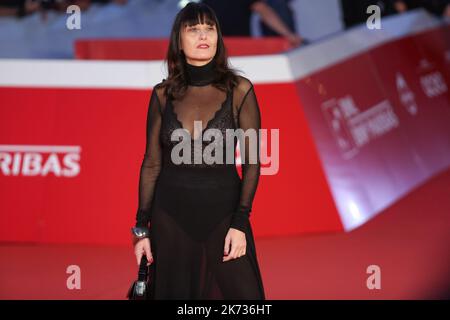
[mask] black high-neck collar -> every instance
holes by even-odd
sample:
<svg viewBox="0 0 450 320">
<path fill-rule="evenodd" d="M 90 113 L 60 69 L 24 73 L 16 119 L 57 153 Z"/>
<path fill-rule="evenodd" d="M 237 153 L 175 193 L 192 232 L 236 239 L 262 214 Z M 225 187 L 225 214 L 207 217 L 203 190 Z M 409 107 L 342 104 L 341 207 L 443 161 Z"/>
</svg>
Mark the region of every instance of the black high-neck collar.
<svg viewBox="0 0 450 320">
<path fill-rule="evenodd" d="M 199 66 L 192 65 L 185 61 L 187 77 L 188 84 L 194 86 L 202 86 L 207 85 L 213 82 L 215 78 L 216 74 L 215 67 L 215 59 L 213 59 L 205 65 Z"/>
</svg>

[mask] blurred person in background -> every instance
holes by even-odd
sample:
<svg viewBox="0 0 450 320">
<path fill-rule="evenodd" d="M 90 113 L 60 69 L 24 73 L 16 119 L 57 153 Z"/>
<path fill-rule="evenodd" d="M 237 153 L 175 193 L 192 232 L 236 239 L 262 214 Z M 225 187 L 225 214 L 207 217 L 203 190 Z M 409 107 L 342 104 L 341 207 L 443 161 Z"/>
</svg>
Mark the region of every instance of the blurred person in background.
<svg viewBox="0 0 450 320">
<path fill-rule="evenodd" d="M 87 10 L 90 6 L 90 5 L 94 3 L 105 4 L 113 3 L 117 4 L 122 5 L 126 4 L 128 0 L 64 0 L 65 4 L 66 2 L 66 7 L 70 5 L 77 5 L 79 6 L 81 10 Z"/>
<path fill-rule="evenodd" d="M 300 46 L 302 43 L 302 39 L 299 35 L 292 31 L 279 15 L 263 0 L 203 0 L 203 2 L 211 7 L 215 12 L 219 21 L 224 36 L 251 36 L 250 24 L 252 12 L 259 15 L 261 20 L 277 34 L 283 37 L 294 47 Z"/>
<path fill-rule="evenodd" d="M 292 33 L 296 33 L 296 27 L 294 19 L 294 13 L 288 4 L 293 0 L 266 0 L 266 2 L 276 13 L 280 18 L 286 25 Z M 261 31 L 264 36 L 280 36 L 280 34 L 274 30 L 263 21 L 260 21 L 260 25 Z"/>
<path fill-rule="evenodd" d="M 392 0 L 394 9 L 397 13 L 401 13 L 422 7 L 429 11 L 430 13 L 434 14 L 439 17 L 444 16 L 449 17 L 450 13 L 450 0 Z"/>
<path fill-rule="evenodd" d="M 418 9 L 416 8 L 424 7 L 426 1 L 422 0 L 391 0 L 392 6 L 395 13 L 403 13 L 409 10 Z"/>
<path fill-rule="evenodd" d="M 32 0 L 2 0 L 0 4 L 0 16 L 10 16 L 23 17 L 27 15 L 31 14 L 40 10 L 41 6 L 40 1 Z"/>
</svg>

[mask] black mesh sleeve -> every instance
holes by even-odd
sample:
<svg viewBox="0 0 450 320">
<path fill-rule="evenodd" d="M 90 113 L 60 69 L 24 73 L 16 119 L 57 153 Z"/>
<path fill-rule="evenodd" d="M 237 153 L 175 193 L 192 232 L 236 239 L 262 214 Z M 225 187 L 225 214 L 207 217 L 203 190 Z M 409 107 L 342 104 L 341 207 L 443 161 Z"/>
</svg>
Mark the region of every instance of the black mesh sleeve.
<svg viewBox="0 0 450 320">
<path fill-rule="evenodd" d="M 249 221 L 249 216 L 252 209 L 252 204 L 258 184 L 260 173 L 260 134 L 259 130 L 261 126 L 261 119 L 259 107 L 252 83 L 245 83 L 250 86 L 245 94 L 241 105 L 238 111 L 238 122 L 239 126 L 244 132 L 245 143 L 242 145 L 243 139 L 240 139 L 240 145 L 242 169 L 242 180 L 240 198 L 238 206 L 232 218 L 231 227 L 244 231 Z M 246 132 L 249 128 L 250 130 Z"/>
<path fill-rule="evenodd" d="M 154 190 L 161 168 L 162 157 L 161 146 L 159 137 L 161 125 L 161 105 L 157 93 L 156 85 L 152 92 L 147 112 L 146 133 L 146 144 L 144 157 L 140 168 L 139 185 L 139 197 L 138 208 L 136 216 L 136 227 L 148 227 L 150 220 L 151 207 L 154 194 Z"/>
</svg>

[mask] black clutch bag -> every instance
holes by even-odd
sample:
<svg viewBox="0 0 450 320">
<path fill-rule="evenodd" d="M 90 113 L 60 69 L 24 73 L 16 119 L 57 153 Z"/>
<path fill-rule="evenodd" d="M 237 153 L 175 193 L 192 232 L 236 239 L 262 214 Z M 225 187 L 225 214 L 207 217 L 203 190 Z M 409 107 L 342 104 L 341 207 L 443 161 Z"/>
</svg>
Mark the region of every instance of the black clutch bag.
<svg viewBox="0 0 450 320">
<path fill-rule="evenodd" d="M 128 291 L 127 296 L 128 300 L 147 300 L 151 299 L 151 289 L 150 287 L 151 283 L 150 270 L 154 265 L 147 266 L 148 261 L 146 255 L 144 254 L 141 259 L 140 265 L 138 271 L 138 279 L 134 281 Z"/>
</svg>

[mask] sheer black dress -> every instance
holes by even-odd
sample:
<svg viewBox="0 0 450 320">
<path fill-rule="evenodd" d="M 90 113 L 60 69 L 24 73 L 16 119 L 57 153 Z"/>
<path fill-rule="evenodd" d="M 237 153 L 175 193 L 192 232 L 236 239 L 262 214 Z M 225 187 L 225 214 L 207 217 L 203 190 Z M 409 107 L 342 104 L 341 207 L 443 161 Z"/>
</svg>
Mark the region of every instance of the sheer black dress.
<svg viewBox="0 0 450 320">
<path fill-rule="evenodd" d="M 226 130 L 240 128 L 244 131 L 251 128 L 258 131 L 261 121 L 259 108 L 252 84 L 247 78 L 239 76 L 239 84 L 227 93 L 211 86 L 215 75 L 214 60 L 205 65 L 196 67 L 185 62 L 188 82 L 187 92 L 180 101 L 166 98 L 159 82 L 153 89 L 148 107 L 147 120 L 147 142 L 139 180 L 139 205 L 136 216 L 136 226 L 149 226 L 151 247 L 154 261 L 150 266 L 150 292 L 153 299 L 266 299 L 258 263 L 255 244 L 249 217 L 260 174 L 259 149 L 259 137 L 257 145 L 257 161 L 249 161 L 249 139 L 245 143 L 246 147 L 242 155 L 242 180 L 238 174 L 232 155 L 233 163 L 226 162 Z M 230 226 L 246 233 L 247 253 L 239 258 L 223 262 L 225 238 Z M 181 139 L 170 138 L 175 129 L 184 129 L 189 135 L 191 163 L 172 161 L 172 150 L 183 157 L 186 150 L 174 150 Z M 198 133 L 207 136 L 207 130 L 212 128 L 220 130 L 223 138 L 216 136 L 206 139 Z M 211 156 L 221 156 L 215 151 L 223 149 L 223 163 L 211 161 Z M 220 144 L 212 152 L 207 152 L 206 148 L 216 143 Z M 234 139 L 234 150 L 240 140 Z M 200 145 L 202 149 L 195 148 L 194 144 Z M 199 130 L 194 131 L 194 124 Z"/>
</svg>

